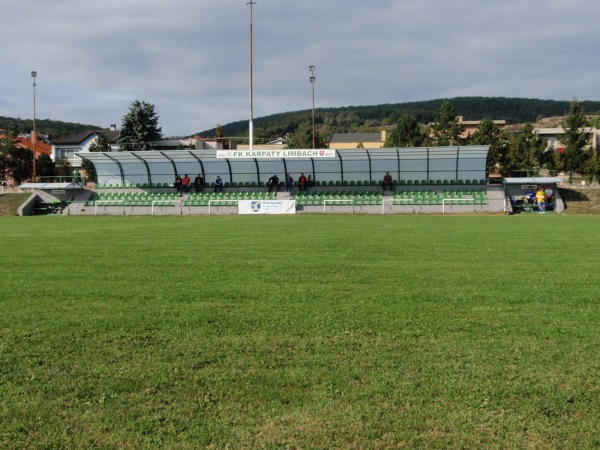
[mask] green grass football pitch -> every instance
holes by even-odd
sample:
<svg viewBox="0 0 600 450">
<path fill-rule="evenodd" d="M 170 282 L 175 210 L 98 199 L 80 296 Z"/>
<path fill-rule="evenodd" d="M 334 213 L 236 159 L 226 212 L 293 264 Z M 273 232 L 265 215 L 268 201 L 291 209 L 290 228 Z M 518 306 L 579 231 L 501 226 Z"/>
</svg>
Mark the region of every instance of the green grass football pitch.
<svg viewBox="0 0 600 450">
<path fill-rule="evenodd" d="M 0 217 L 0 448 L 200 448 L 597 448 L 600 444 L 600 306 L 600 218 L 595 216 L 531 215 L 514 216 L 387 216 L 205 217 Z"/>
</svg>

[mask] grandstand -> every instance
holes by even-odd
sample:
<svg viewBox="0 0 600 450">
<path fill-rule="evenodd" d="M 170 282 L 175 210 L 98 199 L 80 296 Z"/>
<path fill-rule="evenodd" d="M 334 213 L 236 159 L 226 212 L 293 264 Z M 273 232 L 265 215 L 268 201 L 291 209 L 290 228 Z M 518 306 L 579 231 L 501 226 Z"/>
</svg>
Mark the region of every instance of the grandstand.
<svg viewBox="0 0 600 450">
<path fill-rule="evenodd" d="M 467 146 L 461 147 L 331 150 L 326 152 L 317 150 L 295 151 L 288 158 L 284 151 L 240 152 L 236 151 L 194 150 L 131 152 L 87 153 L 79 155 L 94 164 L 99 182 L 91 189 L 74 183 L 63 185 L 31 183 L 22 187 L 34 189 L 34 194 L 20 209 L 21 216 L 45 212 L 40 203 L 47 204 L 55 199 L 63 207 L 45 210 L 50 213 L 128 215 L 157 214 L 237 214 L 243 211 L 264 212 L 275 206 L 274 213 L 282 213 L 279 207 L 283 204 L 286 213 L 318 212 L 365 213 L 448 213 L 499 212 L 506 208 L 506 196 L 502 186 L 486 184 L 486 163 L 489 146 Z M 202 192 L 178 193 L 172 185 L 176 174 L 202 175 L 206 183 Z M 278 193 L 268 191 L 266 180 L 275 174 L 283 181 L 287 172 L 296 180 L 292 192 L 287 193 L 281 180 Z M 312 176 L 313 184 L 307 191 L 298 189 L 297 177 L 301 173 Z M 387 171 L 394 179 L 392 191 L 382 192 L 382 178 Z M 224 192 L 214 192 L 214 181 L 218 175 L 224 180 Z"/>
</svg>

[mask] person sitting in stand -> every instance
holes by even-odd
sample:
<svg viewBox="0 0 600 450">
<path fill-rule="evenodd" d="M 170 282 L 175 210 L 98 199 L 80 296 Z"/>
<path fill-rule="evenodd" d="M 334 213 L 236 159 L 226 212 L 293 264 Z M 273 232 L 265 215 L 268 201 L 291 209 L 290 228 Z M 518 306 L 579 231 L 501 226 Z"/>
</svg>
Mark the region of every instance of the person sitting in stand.
<svg viewBox="0 0 600 450">
<path fill-rule="evenodd" d="M 301 174 L 298 181 L 298 187 L 300 191 L 305 191 L 307 186 L 307 179 L 304 175 L 304 173 L 301 173 Z"/>
<path fill-rule="evenodd" d="M 393 181 L 392 177 L 389 172 L 386 172 L 386 173 L 383 179 L 383 191 L 390 190 L 388 191 L 393 191 Z"/>
<path fill-rule="evenodd" d="M 311 176 L 309 173 L 307 180 L 307 188 L 312 188 L 314 185 L 314 181 L 313 181 Z"/>
<path fill-rule="evenodd" d="M 183 177 L 181 188 L 181 192 L 186 192 L 189 190 L 190 186 L 191 179 L 189 178 L 188 174 L 185 174 L 184 179 Z"/>
<path fill-rule="evenodd" d="M 286 174 L 285 183 L 286 190 L 291 193 L 294 181 L 290 174 Z"/>
<path fill-rule="evenodd" d="M 529 189 L 525 191 L 525 196 L 523 199 L 525 204 L 534 204 L 535 202 L 535 195 L 533 190 Z"/>
<path fill-rule="evenodd" d="M 215 193 L 218 191 L 223 192 L 223 182 L 220 176 L 217 176 L 214 187 L 214 191 Z"/>
<path fill-rule="evenodd" d="M 278 175 L 274 175 L 270 178 L 269 179 L 267 184 L 268 186 L 268 192 L 271 192 L 273 188 L 276 194 L 277 193 L 279 184 L 279 180 L 277 176 Z"/>
<path fill-rule="evenodd" d="M 194 182 L 194 188 L 196 193 L 201 192 L 203 191 L 204 187 L 204 180 L 200 173 L 195 177 Z"/>
<path fill-rule="evenodd" d="M 182 184 L 182 179 L 180 175 L 176 175 L 176 180 L 175 178 L 174 186 L 177 192 L 180 192 Z"/>
<path fill-rule="evenodd" d="M 553 204 L 554 202 L 554 192 L 552 188 L 553 187 L 548 186 L 545 190 L 546 199 L 546 203 L 549 204 Z"/>
</svg>

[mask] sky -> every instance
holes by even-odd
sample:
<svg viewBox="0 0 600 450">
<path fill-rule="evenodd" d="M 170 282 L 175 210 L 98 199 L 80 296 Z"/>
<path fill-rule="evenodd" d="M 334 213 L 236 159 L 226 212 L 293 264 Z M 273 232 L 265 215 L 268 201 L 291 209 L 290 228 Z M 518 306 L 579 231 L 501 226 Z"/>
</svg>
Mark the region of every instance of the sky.
<svg viewBox="0 0 600 450">
<path fill-rule="evenodd" d="M 598 55 L 600 2 L 596 0 L 368 0 L 256 0 L 252 7 L 253 118 L 289 111 L 312 109 L 312 89 L 309 66 L 315 65 L 315 108 L 409 102 L 461 96 L 516 97 L 562 100 L 600 100 L 600 65 Z M 235 121 L 248 120 L 250 113 L 250 6 L 246 0 L 6 0 L 0 9 L 2 44 L 0 67 L 0 116 L 33 118 L 33 82 L 30 71 L 36 71 L 36 118 L 91 124 L 106 128 L 120 123 L 134 99 L 154 104 L 164 136 L 185 136 Z"/>
</svg>

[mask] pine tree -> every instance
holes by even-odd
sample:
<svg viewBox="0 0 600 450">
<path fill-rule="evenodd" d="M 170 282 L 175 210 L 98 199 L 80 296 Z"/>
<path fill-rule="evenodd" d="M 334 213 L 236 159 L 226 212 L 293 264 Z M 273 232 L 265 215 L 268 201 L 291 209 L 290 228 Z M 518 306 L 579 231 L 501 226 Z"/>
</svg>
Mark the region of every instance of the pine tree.
<svg viewBox="0 0 600 450">
<path fill-rule="evenodd" d="M 137 151 L 152 150 L 150 142 L 159 140 L 162 136 L 162 131 L 158 124 L 158 117 L 155 111 L 154 105 L 136 100 L 130 106 L 129 112 L 123 117 L 120 134 L 118 141 L 123 151 Z"/>
<path fill-rule="evenodd" d="M 478 145 L 489 145 L 490 147 L 487 159 L 487 167 L 489 172 L 493 168 L 498 167 L 502 173 L 506 164 L 508 155 L 508 149 L 507 140 L 502 131 L 494 121 L 490 118 L 485 118 L 480 121 L 478 128 L 469 138 L 469 142 Z"/>
<path fill-rule="evenodd" d="M 553 165 L 554 163 L 551 157 L 551 153 L 545 154 L 546 146 L 544 140 L 539 137 L 531 123 L 526 123 L 520 134 L 509 141 L 509 151 L 505 165 L 506 165 L 505 172 L 508 173 L 512 170 L 522 169 L 533 170 L 538 170 L 545 165 Z"/>
<path fill-rule="evenodd" d="M 588 126 L 588 122 L 586 118 L 581 104 L 575 98 L 571 103 L 570 108 L 570 112 L 564 123 L 565 135 L 564 141 L 565 147 L 563 155 L 565 170 L 569 171 L 570 184 L 573 184 L 573 173 L 583 169 L 586 163 L 587 159 L 591 156 L 591 152 L 585 152 L 591 137 L 591 133 L 585 131 L 584 128 Z"/>
<path fill-rule="evenodd" d="M 447 100 L 443 102 L 435 116 L 435 122 L 432 124 L 431 129 L 432 138 L 434 145 L 441 146 L 451 146 L 460 145 L 464 142 L 461 136 L 465 129 L 463 125 L 459 122 L 459 118 L 451 103 Z"/>
<path fill-rule="evenodd" d="M 400 118 L 396 127 L 386 141 L 384 146 L 389 148 L 400 147 L 419 147 L 423 146 L 427 138 L 416 118 L 405 113 Z"/>
<path fill-rule="evenodd" d="M 288 134 L 285 138 L 286 148 L 291 149 L 312 149 L 313 142 L 312 127 L 312 123 L 309 121 L 305 121 L 293 132 Z M 316 148 L 323 148 L 324 145 L 321 139 L 317 133 L 315 137 L 316 144 Z"/>
</svg>

